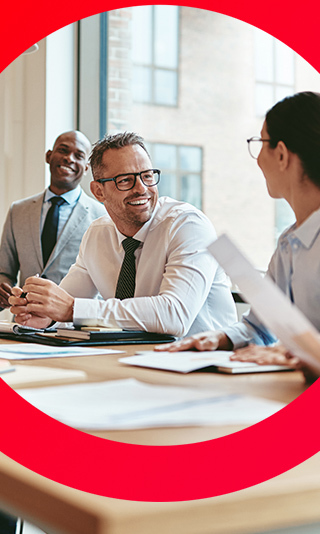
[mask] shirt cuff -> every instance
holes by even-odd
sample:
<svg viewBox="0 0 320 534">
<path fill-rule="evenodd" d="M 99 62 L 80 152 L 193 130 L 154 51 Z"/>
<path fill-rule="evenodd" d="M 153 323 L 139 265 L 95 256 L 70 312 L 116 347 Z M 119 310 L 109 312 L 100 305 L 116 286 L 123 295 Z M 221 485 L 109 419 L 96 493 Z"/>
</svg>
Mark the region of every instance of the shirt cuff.
<svg viewBox="0 0 320 534">
<path fill-rule="evenodd" d="M 117 326 L 114 322 L 110 321 L 106 312 L 105 307 L 106 301 L 95 299 L 89 299 L 75 298 L 74 303 L 73 322 L 74 326 L 84 326 L 86 325 L 91 326 L 95 326 L 117 327 Z M 104 308 L 104 313 L 102 313 L 102 308 Z"/>
<path fill-rule="evenodd" d="M 241 323 L 236 323 L 236 325 L 230 327 L 224 328 L 224 332 L 233 344 L 233 349 L 235 350 L 243 347 L 251 343 L 259 344 L 259 340 L 258 342 L 254 335 L 252 335 L 249 329 L 245 324 Z"/>
</svg>

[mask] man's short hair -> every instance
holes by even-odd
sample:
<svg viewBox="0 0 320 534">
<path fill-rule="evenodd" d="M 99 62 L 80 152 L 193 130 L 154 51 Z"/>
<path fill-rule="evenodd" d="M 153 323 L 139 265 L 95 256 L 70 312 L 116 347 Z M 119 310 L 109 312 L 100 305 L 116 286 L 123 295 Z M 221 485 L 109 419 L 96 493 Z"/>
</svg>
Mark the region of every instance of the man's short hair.
<svg viewBox="0 0 320 534">
<path fill-rule="evenodd" d="M 91 166 L 92 172 L 94 179 L 99 179 L 102 171 L 103 167 L 102 161 L 103 155 L 108 149 L 120 149 L 127 146 L 138 145 L 142 147 L 148 155 L 150 157 L 148 152 L 144 143 L 144 139 L 136 133 L 132 132 L 122 132 L 117 134 L 105 135 L 104 138 L 96 142 L 93 146 L 93 148 L 89 158 L 89 162 Z"/>
</svg>

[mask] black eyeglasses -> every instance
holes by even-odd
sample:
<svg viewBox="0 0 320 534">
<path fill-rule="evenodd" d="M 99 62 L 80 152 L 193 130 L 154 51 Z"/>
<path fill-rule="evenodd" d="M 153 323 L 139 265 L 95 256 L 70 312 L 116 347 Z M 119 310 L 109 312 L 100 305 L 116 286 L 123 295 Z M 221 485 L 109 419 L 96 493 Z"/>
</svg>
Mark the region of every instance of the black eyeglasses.
<svg viewBox="0 0 320 534">
<path fill-rule="evenodd" d="M 249 154 L 250 154 L 252 158 L 257 159 L 259 155 L 263 145 L 263 142 L 270 142 L 270 139 L 263 139 L 260 137 L 252 137 L 249 139 L 247 139 Z"/>
<path fill-rule="evenodd" d="M 122 191 L 126 191 L 131 189 L 135 186 L 137 177 L 139 177 L 143 184 L 147 187 L 151 187 L 155 186 L 159 183 L 161 171 L 158 169 L 151 169 L 136 173 L 124 174 L 120 174 L 113 178 L 102 178 L 95 181 L 100 183 L 104 183 L 110 181 L 114 181 L 116 186 L 118 190 Z"/>
</svg>

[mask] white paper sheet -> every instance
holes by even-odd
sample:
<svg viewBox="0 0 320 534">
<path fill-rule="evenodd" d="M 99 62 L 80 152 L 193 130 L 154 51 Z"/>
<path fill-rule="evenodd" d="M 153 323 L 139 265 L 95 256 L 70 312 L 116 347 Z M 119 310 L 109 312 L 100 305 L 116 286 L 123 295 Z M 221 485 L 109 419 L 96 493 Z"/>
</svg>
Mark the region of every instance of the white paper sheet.
<svg viewBox="0 0 320 534">
<path fill-rule="evenodd" d="M 320 340 L 318 331 L 305 316 L 268 277 L 262 277 L 249 261 L 226 235 L 222 235 L 207 248 L 224 269 L 234 283 L 239 287 L 245 298 L 251 305 L 253 310 L 257 316 L 279 339 L 290 351 L 307 363 L 314 364 L 317 357 L 317 365 L 320 366 Z M 315 349 L 311 355 L 307 350 L 307 344 L 303 343 L 304 338 L 311 339 Z"/>
<path fill-rule="evenodd" d="M 253 424 L 271 415 L 283 407 L 283 404 L 258 398 L 229 395 L 209 389 L 151 385 L 132 379 L 105 382 L 33 389 L 23 389 L 16 391 L 29 402 L 47 414 L 64 423 L 79 429 L 96 430 L 127 429 L 170 426 L 220 425 L 225 424 Z"/>
<path fill-rule="evenodd" d="M 115 353 L 122 353 L 123 351 L 108 349 L 99 349 L 88 347 L 60 347 L 29 343 L 16 343 L 12 344 L 0 344 L 0 358 L 11 360 L 21 360 L 36 359 L 55 358 L 62 357 L 81 356 L 114 354 Z"/>
<path fill-rule="evenodd" d="M 42 386 L 54 384 L 69 384 L 77 382 L 86 381 L 87 375 L 84 371 L 78 370 L 73 370 L 47 367 L 23 365 L 16 364 L 14 367 L 15 372 L 1 375 L 1 378 L 12 388 L 36 387 L 40 384 Z"/>
<path fill-rule="evenodd" d="M 236 373 L 255 372 L 266 372 L 283 370 L 284 366 L 273 365 L 263 366 L 249 362 L 230 361 L 230 356 L 234 352 L 226 351 L 208 351 L 198 353 L 194 351 L 176 352 L 177 353 L 167 352 L 158 353 L 151 351 L 138 351 L 135 356 L 120 358 L 119 362 L 129 365 L 165 370 L 186 373 L 212 366 L 220 367 Z"/>
</svg>

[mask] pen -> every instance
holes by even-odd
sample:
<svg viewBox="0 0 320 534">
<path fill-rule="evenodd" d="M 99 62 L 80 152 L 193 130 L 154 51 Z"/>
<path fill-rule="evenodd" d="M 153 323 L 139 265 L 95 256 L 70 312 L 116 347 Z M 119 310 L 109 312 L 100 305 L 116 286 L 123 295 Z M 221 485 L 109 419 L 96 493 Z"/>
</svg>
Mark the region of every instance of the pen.
<svg viewBox="0 0 320 534">
<path fill-rule="evenodd" d="M 20 296 L 20 298 L 26 298 L 27 292 L 22 292 Z M 40 276 L 38 272 L 35 276 L 38 277 Z"/>
</svg>

